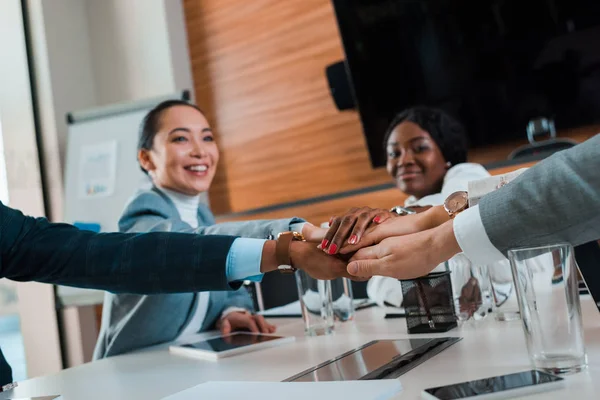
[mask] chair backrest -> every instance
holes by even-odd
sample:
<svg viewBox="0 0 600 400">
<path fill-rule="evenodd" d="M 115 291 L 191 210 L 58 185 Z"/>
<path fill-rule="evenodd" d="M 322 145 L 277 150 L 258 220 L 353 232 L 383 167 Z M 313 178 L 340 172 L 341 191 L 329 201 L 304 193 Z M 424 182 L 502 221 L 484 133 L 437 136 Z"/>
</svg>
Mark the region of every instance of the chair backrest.
<svg viewBox="0 0 600 400">
<path fill-rule="evenodd" d="M 299 299 L 295 278 L 293 274 L 283 274 L 276 272 L 264 274 L 261 283 L 254 283 L 250 288 L 256 309 L 261 311 L 291 303 Z"/>
<path fill-rule="evenodd" d="M 524 145 L 518 148 L 509 154 L 508 159 L 510 160 L 522 157 L 537 155 L 544 156 L 548 156 L 556 152 L 570 148 L 578 143 L 569 139 L 550 139 L 544 141 L 531 143 L 531 144 Z"/>
<path fill-rule="evenodd" d="M 264 275 L 261 282 L 254 283 L 248 287 L 257 310 L 262 311 L 276 307 L 282 306 L 298 300 L 298 294 L 295 277 L 291 274 L 287 275 L 276 273 L 269 273 Z M 353 280 L 352 285 L 353 298 L 358 299 L 368 298 L 366 288 L 368 282 L 354 282 Z"/>
<path fill-rule="evenodd" d="M 599 243 L 594 241 L 575 247 L 575 257 L 579 270 L 592 297 L 598 308 L 600 309 L 600 247 Z"/>
</svg>

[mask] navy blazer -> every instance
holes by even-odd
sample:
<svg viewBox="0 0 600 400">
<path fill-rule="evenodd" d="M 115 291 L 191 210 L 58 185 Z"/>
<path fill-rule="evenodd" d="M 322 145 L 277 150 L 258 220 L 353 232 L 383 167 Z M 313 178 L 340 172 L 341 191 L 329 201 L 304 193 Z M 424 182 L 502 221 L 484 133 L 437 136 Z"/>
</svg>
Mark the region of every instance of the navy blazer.
<svg viewBox="0 0 600 400">
<path fill-rule="evenodd" d="M 122 292 L 151 294 L 181 292 L 195 292 L 211 290 L 230 290 L 239 288 L 240 284 L 229 284 L 226 275 L 226 262 L 229 250 L 236 237 L 214 235 L 208 236 L 160 232 L 141 234 L 105 233 L 101 234 L 80 230 L 68 224 L 51 223 L 44 218 L 34 218 L 23 215 L 20 211 L 7 207 L 0 202 L 0 277 L 20 281 L 37 281 L 47 283 Z M 12 381 L 11 371 L 0 351 L 0 385 Z"/>
<path fill-rule="evenodd" d="M 105 296 L 101 328 L 94 355 L 95 359 L 126 353 L 142 348 L 175 340 L 185 328 L 193 316 L 197 305 L 197 293 L 164 294 L 151 296 L 107 293 Z M 215 224 L 214 216 L 207 205 L 199 204 L 197 214 L 199 228 L 193 229 L 182 220 L 176 206 L 164 192 L 155 187 L 139 191 L 127 205 L 119 221 L 119 230 L 129 232 L 168 231 L 192 231 L 201 235 L 224 234 L 235 234 L 243 237 L 266 238 L 291 229 L 291 224 L 305 222 L 301 219 L 261 220 Z M 240 307 L 253 311 L 252 299 L 244 288 L 234 292 L 210 291 L 208 308 L 200 331 L 212 330 L 224 310 L 229 307 Z"/>
</svg>

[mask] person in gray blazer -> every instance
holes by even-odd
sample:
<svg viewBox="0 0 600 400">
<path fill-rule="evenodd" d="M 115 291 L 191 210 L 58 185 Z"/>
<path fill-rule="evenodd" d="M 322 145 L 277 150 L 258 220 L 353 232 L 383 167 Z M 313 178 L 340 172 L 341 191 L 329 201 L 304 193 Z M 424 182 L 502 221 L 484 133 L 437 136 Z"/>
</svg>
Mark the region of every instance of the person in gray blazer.
<svg viewBox="0 0 600 400">
<path fill-rule="evenodd" d="M 459 212 L 453 220 L 448 212 L 441 206 L 434 207 L 423 213 L 390 220 L 370 228 L 358 244 L 347 246 L 341 253 L 356 251 L 347 268 L 350 275 L 367 277 L 374 275 L 390 276 L 400 279 L 409 279 L 427 274 L 438 264 L 462 251 L 472 262 L 482 265 L 490 264 L 503 259 L 511 248 L 539 246 L 560 243 L 569 243 L 574 246 L 600 239 L 600 133 L 586 141 L 570 149 L 558 152 L 525 171 L 510 183 L 482 197 L 478 205 Z"/>
<path fill-rule="evenodd" d="M 128 203 L 118 223 L 120 232 L 192 232 L 203 235 L 231 235 L 259 239 L 274 238 L 279 232 L 290 231 L 302 232 L 309 241 L 317 242 L 323 237 L 325 230 L 317 228 L 301 219 L 295 218 L 267 221 L 261 220 L 215 224 L 215 219 L 208 206 L 201 201 L 201 194 L 209 189 L 216 171 L 219 153 L 212 131 L 203 113 L 194 105 L 181 101 L 167 101 L 160 104 L 148 113 L 142 124 L 138 150 L 138 159 L 141 167 L 151 178 L 153 186 L 139 191 Z M 118 294 L 106 293 L 104 303 L 101 328 L 94 355 L 95 359 L 126 353 L 142 348 L 181 339 L 192 334 L 216 328 L 225 334 L 239 329 L 269 333 L 275 332 L 275 327 L 267 323 L 262 316 L 252 315 L 253 305 L 248 292 L 243 288 L 232 292 L 218 291 L 197 293 L 150 295 Z"/>
</svg>

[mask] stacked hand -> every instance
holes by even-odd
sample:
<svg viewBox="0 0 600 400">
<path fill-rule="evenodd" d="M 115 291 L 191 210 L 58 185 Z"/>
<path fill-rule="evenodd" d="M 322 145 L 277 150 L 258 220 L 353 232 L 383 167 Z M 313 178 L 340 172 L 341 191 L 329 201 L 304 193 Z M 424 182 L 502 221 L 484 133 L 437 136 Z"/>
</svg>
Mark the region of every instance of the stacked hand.
<svg viewBox="0 0 600 400">
<path fill-rule="evenodd" d="M 276 327 L 266 322 L 266 320 L 261 315 L 255 315 L 245 312 L 234 311 L 225 315 L 218 321 L 216 326 L 221 332 L 224 335 L 228 334 L 234 331 L 249 331 L 253 333 L 273 333 L 276 331 Z"/>
<path fill-rule="evenodd" d="M 363 280 L 363 278 L 352 276 L 347 272 L 348 259 L 351 258 L 347 255 L 341 255 L 331 256 L 326 254 L 313 243 L 296 241 L 298 242 L 292 242 L 290 252 L 292 263 L 295 267 L 303 270 L 316 279 L 328 280 L 335 279 L 339 277 L 346 277 L 355 280 Z"/>
<path fill-rule="evenodd" d="M 438 206 L 425 210 L 421 213 L 399 217 L 395 217 L 385 210 L 365 208 L 350 210 L 345 216 L 333 218 L 330 228 L 321 244 L 323 251 L 331 255 L 352 255 L 347 270 L 350 275 L 366 278 L 376 275 L 388 276 L 403 279 L 415 278 L 427 274 L 440 263 L 450 258 L 461 250 L 454 236 L 452 223 L 444 209 Z"/>
</svg>

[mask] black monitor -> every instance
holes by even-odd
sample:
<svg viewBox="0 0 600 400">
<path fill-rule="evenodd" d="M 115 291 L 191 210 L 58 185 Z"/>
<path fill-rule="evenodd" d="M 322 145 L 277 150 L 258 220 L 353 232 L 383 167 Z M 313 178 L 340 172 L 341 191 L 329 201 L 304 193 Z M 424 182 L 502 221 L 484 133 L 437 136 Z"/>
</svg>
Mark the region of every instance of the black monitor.
<svg viewBox="0 0 600 400">
<path fill-rule="evenodd" d="M 600 246 L 598 242 L 594 241 L 575 247 L 575 258 L 586 286 L 596 305 L 600 310 Z"/>
<path fill-rule="evenodd" d="M 525 138 L 528 121 L 542 117 L 554 120 L 557 131 L 600 123 L 600 0 L 333 0 L 351 82 L 373 165 L 380 166 L 385 162 L 382 140 L 387 127 L 394 115 L 404 109 L 416 105 L 426 105 L 442 108 L 456 117 L 466 126 L 471 146 L 475 147 Z"/>
</svg>

